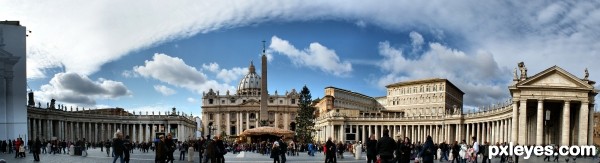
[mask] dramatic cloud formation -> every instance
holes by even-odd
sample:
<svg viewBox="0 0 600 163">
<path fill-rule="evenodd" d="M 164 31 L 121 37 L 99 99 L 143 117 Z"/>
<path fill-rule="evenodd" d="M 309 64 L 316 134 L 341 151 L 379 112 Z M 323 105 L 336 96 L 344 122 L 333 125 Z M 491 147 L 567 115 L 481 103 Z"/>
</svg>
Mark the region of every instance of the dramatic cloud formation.
<svg viewBox="0 0 600 163">
<path fill-rule="evenodd" d="M 311 68 L 317 68 L 324 72 L 332 74 L 338 76 L 347 76 L 352 70 L 352 66 L 350 62 L 346 61 L 342 62 L 334 50 L 328 48 L 318 43 L 311 43 L 307 49 L 300 50 L 293 46 L 286 40 L 281 39 L 276 36 L 273 36 L 269 48 L 275 52 L 289 57 L 292 62 L 296 65 Z"/>
<path fill-rule="evenodd" d="M 438 43 L 429 43 L 429 50 L 424 52 L 419 59 L 412 60 L 407 58 L 402 49 L 391 47 L 388 41 L 379 43 L 379 54 L 384 57 L 381 61 L 380 68 L 388 74 L 378 79 L 378 85 L 382 87 L 389 84 L 401 81 L 429 78 L 447 78 L 465 92 L 464 103 L 469 106 L 476 106 L 489 105 L 504 100 L 509 96 L 506 90 L 509 80 L 511 80 L 510 71 L 506 68 L 500 68 L 490 53 L 480 52 L 473 54 L 467 54 L 458 50 L 449 48 Z M 422 36 L 414 31 L 410 35 L 411 39 L 415 35 Z"/>
<path fill-rule="evenodd" d="M 156 53 L 150 61 L 146 60 L 144 65 L 134 67 L 133 71 L 145 78 L 152 78 L 169 84 L 175 86 L 188 89 L 189 90 L 201 94 L 211 89 L 224 91 L 229 90 L 234 90 L 233 87 L 227 84 L 223 84 L 216 81 L 207 79 L 206 75 L 195 68 L 186 64 L 181 58 L 173 57 L 160 53 Z"/>
<path fill-rule="evenodd" d="M 169 96 L 175 94 L 176 92 L 176 91 L 166 86 L 162 85 L 154 85 L 154 89 L 158 92 L 165 96 Z"/>
<path fill-rule="evenodd" d="M 123 83 L 101 78 L 96 81 L 93 81 L 86 76 L 73 73 L 56 73 L 48 84 L 41 86 L 41 90 L 33 93 L 38 97 L 35 98 L 44 101 L 49 101 L 52 99 L 71 104 L 79 104 L 85 106 L 92 106 L 96 104 L 96 99 L 115 99 L 124 96 L 128 96 L 132 94 Z"/>
</svg>

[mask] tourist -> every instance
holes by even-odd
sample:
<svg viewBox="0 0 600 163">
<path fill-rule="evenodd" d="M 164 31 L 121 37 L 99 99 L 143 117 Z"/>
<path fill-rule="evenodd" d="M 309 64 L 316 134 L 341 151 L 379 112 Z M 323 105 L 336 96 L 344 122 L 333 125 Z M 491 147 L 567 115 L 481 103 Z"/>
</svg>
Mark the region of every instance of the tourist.
<svg viewBox="0 0 600 163">
<path fill-rule="evenodd" d="M 184 160 L 185 162 L 185 155 L 188 149 L 188 144 L 189 143 L 185 142 L 179 146 L 180 155 L 179 160 Z M 194 151 L 189 151 L 192 152 Z"/>
<path fill-rule="evenodd" d="M 19 156 L 24 158 L 25 156 L 26 158 L 25 151 L 25 144 L 22 139 L 23 138 L 18 138 L 18 140 L 20 143 L 21 144 L 18 149 L 18 154 Z"/>
<path fill-rule="evenodd" d="M 479 143 L 479 141 L 478 143 L 475 136 L 472 137 L 473 143 L 473 157 L 472 155 L 474 162 L 475 163 L 477 163 L 477 154 L 480 154 Z"/>
<path fill-rule="evenodd" d="M 433 157 L 434 153 L 434 145 L 431 136 L 427 136 L 425 143 L 424 142 L 423 147 L 421 150 L 418 154 L 418 156 L 422 158 L 423 163 L 433 163 L 434 159 Z"/>
<path fill-rule="evenodd" d="M 129 135 L 127 135 L 126 137 L 125 135 L 125 140 L 123 142 L 124 152 L 123 150 L 124 156 L 124 161 L 125 163 L 129 163 L 130 157 L 130 151 L 132 151 L 132 146 Z"/>
<path fill-rule="evenodd" d="M 370 140 L 366 143 L 367 163 L 375 163 L 376 161 L 376 157 L 378 153 L 377 150 L 377 141 L 374 134 L 373 133 L 370 137 Z"/>
<path fill-rule="evenodd" d="M 457 141 L 455 141 L 452 146 L 451 148 L 451 152 L 453 156 L 451 163 L 457 162 L 455 163 L 460 163 L 459 151 L 461 150 L 459 145 Z"/>
<path fill-rule="evenodd" d="M 411 143 L 409 138 L 408 137 L 404 137 L 404 140 L 400 146 L 399 151 L 400 149 L 400 158 L 398 162 L 399 163 L 409 163 L 411 159 L 411 151 L 413 150 L 413 146 Z"/>
<path fill-rule="evenodd" d="M 205 143 L 205 150 L 206 156 L 204 161 L 202 162 L 205 163 L 206 163 L 210 161 L 212 163 L 216 163 L 216 145 L 215 140 L 210 139 L 210 136 L 207 136 L 207 139 Z"/>
<path fill-rule="evenodd" d="M 159 138 L 160 140 L 156 146 L 155 155 L 155 163 L 165 163 L 167 158 L 167 149 L 165 141 L 164 135 L 160 135 Z"/>
<path fill-rule="evenodd" d="M 273 158 L 273 163 L 281 163 L 280 158 L 280 153 L 280 149 L 278 141 L 275 141 L 273 144 L 273 145 L 271 149 L 270 158 Z"/>
<path fill-rule="evenodd" d="M 489 156 L 488 150 L 489 144 L 489 142 L 485 142 L 483 146 L 482 147 L 481 145 L 479 150 L 483 152 L 479 152 L 482 154 L 482 163 L 489 163 L 487 162 L 491 163 L 491 161 L 488 156 Z"/>
<path fill-rule="evenodd" d="M 34 161 L 35 161 L 39 162 L 40 160 L 39 156 L 40 152 L 40 147 L 41 149 L 42 144 L 38 137 L 33 144 L 32 149 L 29 149 L 33 151 Z"/>
<path fill-rule="evenodd" d="M 460 145 L 460 149 L 459 153 L 460 159 L 460 163 L 465 163 L 467 158 L 467 153 L 468 147 L 465 140 L 463 139 Z"/>
<path fill-rule="evenodd" d="M 391 138 L 389 136 L 389 131 L 388 129 L 384 129 L 383 131 L 383 135 L 377 142 L 377 152 L 381 160 L 381 163 L 392 163 L 394 158 L 393 156 L 396 145 L 395 141 Z"/>
<path fill-rule="evenodd" d="M 325 144 L 325 149 L 326 149 L 325 153 L 326 157 L 325 159 L 325 163 L 334 163 L 335 161 L 336 148 L 334 143 L 333 142 L 331 137 L 330 136 Z"/>
<path fill-rule="evenodd" d="M 343 159 L 343 154 L 345 149 L 345 145 L 341 142 L 343 141 L 339 141 L 337 147 L 338 157 L 341 159 Z"/>
<path fill-rule="evenodd" d="M 19 148 L 20 148 L 22 144 L 21 144 L 22 142 L 18 140 L 13 140 L 14 145 L 12 146 L 16 149 L 15 152 L 15 158 L 20 157 L 19 151 L 20 153 Z M 13 150 L 11 149 L 13 148 L 9 149 L 11 151 Z"/>
<path fill-rule="evenodd" d="M 288 147 L 286 143 L 284 143 L 283 138 L 284 137 L 281 137 L 278 142 L 280 145 L 280 151 L 279 153 L 281 158 L 280 161 L 281 163 L 285 163 L 286 161 L 286 154 L 285 156 Z"/>
<path fill-rule="evenodd" d="M 105 145 L 107 156 L 108 158 L 110 155 L 110 151 L 111 143 L 108 139 L 105 143 Z"/>
<path fill-rule="evenodd" d="M 123 156 L 124 152 L 124 148 L 123 137 L 122 133 L 119 131 L 118 130 L 115 134 L 115 137 L 112 144 L 114 157 L 113 159 L 113 163 L 115 163 L 117 159 L 119 159 L 121 163 L 124 163 Z"/>
<path fill-rule="evenodd" d="M 172 134 L 170 133 L 168 133 L 165 141 L 167 148 L 168 153 L 167 154 L 167 162 L 169 162 L 173 163 L 174 159 L 174 158 L 173 154 L 176 148 L 176 145 L 174 141 L 173 142 Z"/>
<path fill-rule="evenodd" d="M 225 147 L 224 144 L 225 143 L 221 140 L 221 136 L 220 134 L 216 136 L 215 145 L 214 149 L 215 148 L 216 149 L 215 156 L 217 160 L 216 162 L 219 163 L 224 163 L 225 161 L 224 156 L 227 152 Z"/>
</svg>

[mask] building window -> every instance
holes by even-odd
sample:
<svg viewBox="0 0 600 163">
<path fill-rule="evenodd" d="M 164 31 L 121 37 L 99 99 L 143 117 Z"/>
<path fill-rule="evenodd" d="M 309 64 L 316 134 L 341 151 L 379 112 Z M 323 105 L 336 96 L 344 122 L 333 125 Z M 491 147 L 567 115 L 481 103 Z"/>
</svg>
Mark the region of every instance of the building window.
<svg viewBox="0 0 600 163">
<path fill-rule="evenodd" d="M 295 102 L 295 99 L 291 99 L 291 104 L 295 104 L 296 100 Z"/>
<path fill-rule="evenodd" d="M 221 103 L 224 104 L 225 104 L 225 100 L 222 100 Z"/>
<path fill-rule="evenodd" d="M 209 114 L 209 120 L 213 120 L 213 114 Z"/>
<path fill-rule="evenodd" d="M 283 100 L 278 101 L 281 103 L 279 104 L 283 104 Z"/>
<path fill-rule="evenodd" d="M 209 99 L 209 104 L 213 104 L 214 99 L 213 101 L 213 99 Z"/>
<path fill-rule="evenodd" d="M 247 102 L 245 101 L 247 100 L 243 100 L 243 103 Z"/>
<path fill-rule="evenodd" d="M 273 103 L 274 100 L 270 99 L 272 100 L 269 100 L 269 103 Z"/>
<path fill-rule="evenodd" d="M 236 100 L 235 99 L 231 99 L 230 101 L 232 104 L 235 103 Z"/>
</svg>

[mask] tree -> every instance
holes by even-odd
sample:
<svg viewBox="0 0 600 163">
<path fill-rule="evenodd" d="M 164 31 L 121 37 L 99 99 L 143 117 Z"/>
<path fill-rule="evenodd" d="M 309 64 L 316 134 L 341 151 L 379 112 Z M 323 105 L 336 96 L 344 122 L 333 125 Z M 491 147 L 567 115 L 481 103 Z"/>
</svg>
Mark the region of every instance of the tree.
<svg viewBox="0 0 600 163">
<path fill-rule="evenodd" d="M 310 91 L 305 85 L 302 89 L 300 93 L 299 104 L 298 102 L 299 108 L 298 115 L 295 120 L 298 127 L 296 129 L 296 134 L 299 142 L 304 143 L 308 143 L 313 141 L 313 137 L 314 125 L 315 125 L 314 120 L 314 115 L 315 107 L 311 106 L 312 102 Z"/>
</svg>

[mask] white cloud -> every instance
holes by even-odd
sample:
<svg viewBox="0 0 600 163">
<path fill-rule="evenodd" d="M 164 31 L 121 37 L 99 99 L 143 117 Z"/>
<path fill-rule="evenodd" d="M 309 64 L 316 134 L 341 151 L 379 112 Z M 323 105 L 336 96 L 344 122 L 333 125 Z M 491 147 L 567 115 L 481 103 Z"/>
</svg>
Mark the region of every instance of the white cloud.
<svg viewBox="0 0 600 163">
<path fill-rule="evenodd" d="M 205 64 L 202 64 L 202 66 L 203 70 L 207 70 L 211 72 L 215 72 L 215 73 L 219 71 L 219 65 L 216 63 L 212 62 L 212 63 L 207 64 L 209 65 Z"/>
<path fill-rule="evenodd" d="M 409 37 L 411 38 L 412 51 L 413 53 L 417 53 L 421 51 L 422 49 L 422 45 L 425 43 L 424 40 L 423 36 L 417 32 L 413 31 L 409 33 Z"/>
<path fill-rule="evenodd" d="M 528 2 L 516 1 L 474 1 L 432 2 L 426 1 L 415 2 L 367 1 L 363 2 L 331 1 L 306 2 L 302 1 L 214 1 L 203 3 L 192 1 L 137 3 L 124 3 L 115 0 L 90 2 L 86 1 L 47 1 L 39 2 L 10 0 L 0 2 L 0 6 L 4 6 L 0 14 L 8 19 L 17 20 L 34 32 L 28 37 L 27 72 L 28 78 L 44 77 L 45 69 L 65 66 L 67 72 L 75 72 L 86 76 L 97 71 L 103 64 L 121 58 L 129 52 L 153 46 L 170 40 L 183 38 L 220 29 L 225 29 L 274 21 L 340 20 L 367 24 L 395 31 L 408 31 L 414 28 L 433 28 L 449 34 L 470 46 L 469 51 L 483 50 L 493 52 L 498 63 L 503 66 L 513 66 L 517 62 L 522 60 L 532 62 L 543 57 L 549 64 L 534 65 L 533 69 L 541 69 L 554 64 L 579 70 L 588 65 L 594 65 L 589 69 L 600 69 L 600 65 L 593 62 L 600 59 L 596 54 L 600 49 L 599 35 L 600 27 L 600 2 L 594 1 L 575 2 L 553 1 Z M 54 10 L 61 7 L 65 10 Z"/>
<path fill-rule="evenodd" d="M 231 81 L 235 81 L 248 73 L 248 68 L 244 68 L 234 67 L 234 68 L 227 70 L 229 69 L 221 69 L 217 74 L 216 78 L 221 80 L 225 82 L 226 83 L 230 83 Z"/>
<path fill-rule="evenodd" d="M 366 28 L 367 25 L 365 21 L 361 20 L 357 21 L 356 20 L 355 25 L 358 26 L 360 28 Z"/>
<path fill-rule="evenodd" d="M 42 85 L 40 90 L 34 92 L 34 93 L 40 101 L 49 101 L 52 99 L 56 99 L 58 103 L 65 103 L 83 106 L 94 106 L 97 99 L 117 99 L 124 96 L 129 96 L 132 94 L 123 83 L 111 80 L 100 78 L 96 81 L 93 81 L 86 76 L 73 73 L 58 73 L 50 80 L 49 84 Z"/>
<path fill-rule="evenodd" d="M 121 73 L 121 77 L 122 76 L 126 78 L 132 78 L 139 77 L 139 74 L 136 73 L 130 70 L 125 70 Z"/>
<path fill-rule="evenodd" d="M 166 86 L 162 85 L 154 85 L 154 89 L 158 92 L 165 96 L 169 96 L 175 94 L 176 92 L 176 91 Z"/>
<path fill-rule="evenodd" d="M 196 103 L 197 101 L 195 98 L 189 97 L 188 96 L 187 101 L 191 103 Z"/>
<path fill-rule="evenodd" d="M 509 69 L 500 67 L 493 58 L 492 54 L 485 52 L 478 52 L 475 54 L 467 54 L 458 50 L 449 48 L 438 43 L 429 43 L 429 51 L 425 51 L 419 59 L 411 60 L 403 56 L 402 49 L 391 47 L 388 42 L 381 42 L 379 46 L 379 54 L 384 57 L 381 61 L 380 67 L 386 74 L 378 79 L 377 83 L 380 87 L 397 82 L 410 80 L 430 78 L 446 78 L 466 93 L 464 100 L 464 104 L 468 106 L 476 106 L 487 105 L 505 100 L 508 96 L 506 89 L 508 83 L 511 78 Z"/>
<path fill-rule="evenodd" d="M 301 50 L 298 49 L 292 45 L 286 40 L 281 39 L 277 36 L 273 36 L 269 48 L 275 52 L 287 56 L 294 64 L 298 66 L 302 66 L 310 68 L 317 68 L 322 71 L 328 73 L 338 76 L 348 76 L 352 70 L 352 66 L 350 62 L 346 61 L 341 61 L 335 51 L 315 42 L 310 44 L 308 48 Z"/>
<path fill-rule="evenodd" d="M 145 78 L 152 78 L 172 85 L 190 90 L 199 94 L 206 92 L 210 89 L 224 91 L 228 90 L 233 91 L 233 87 L 227 84 L 223 84 L 216 81 L 208 79 L 206 75 L 195 68 L 186 64 L 181 58 L 173 57 L 160 53 L 156 53 L 150 61 L 146 60 L 144 65 L 134 67 L 133 71 Z"/>
</svg>

